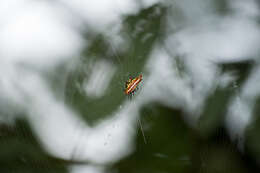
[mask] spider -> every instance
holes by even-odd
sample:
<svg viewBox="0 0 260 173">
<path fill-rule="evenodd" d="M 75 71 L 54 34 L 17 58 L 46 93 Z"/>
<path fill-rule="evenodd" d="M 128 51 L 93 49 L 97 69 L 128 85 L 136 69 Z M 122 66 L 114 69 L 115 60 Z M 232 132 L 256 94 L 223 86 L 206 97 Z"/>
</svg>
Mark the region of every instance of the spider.
<svg viewBox="0 0 260 173">
<path fill-rule="evenodd" d="M 138 85 L 142 80 L 142 74 L 137 77 L 133 79 L 130 77 L 128 81 L 126 81 L 125 86 L 125 91 L 124 91 L 126 95 L 130 96 L 130 97 L 134 95 L 134 94 L 138 89 Z"/>
<path fill-rule="evenodd" d="M 138 89 L 138 85 L 142 80 L 142 74 L 139 75 L 139 76 L 133 79 L 131 77 L 127 80 L 129 81 L 126 81 L 125 86 L 125 91 L 124 91 L 126 95 L 127 95 L 131 98 Z M 147 143 L 146 140 L 143 129 L 141 122 L 141 121 L 138 117 L 138 121 L 140 125 L 140 126 L 144 141 L 145 145 Z"/>
</svg>

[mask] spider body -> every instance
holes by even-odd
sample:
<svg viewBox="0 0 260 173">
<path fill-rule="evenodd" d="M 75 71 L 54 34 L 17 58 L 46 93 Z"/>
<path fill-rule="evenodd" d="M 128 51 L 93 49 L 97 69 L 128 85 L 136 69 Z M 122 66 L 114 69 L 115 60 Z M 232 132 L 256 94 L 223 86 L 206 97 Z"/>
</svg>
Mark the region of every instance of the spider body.
<svg viewBox="0 0 260 173">
<path fill-rule="evenodd" d="M 137 89 L 138 89 L 138 85 L 142 80 L 142 74 L 137 77 L 133 79 L 130 77 L 130 78 L 126 83 L 125 87 L 125 91 L 124 91 L 126 95 L 132 96 Z"/>
</svg>

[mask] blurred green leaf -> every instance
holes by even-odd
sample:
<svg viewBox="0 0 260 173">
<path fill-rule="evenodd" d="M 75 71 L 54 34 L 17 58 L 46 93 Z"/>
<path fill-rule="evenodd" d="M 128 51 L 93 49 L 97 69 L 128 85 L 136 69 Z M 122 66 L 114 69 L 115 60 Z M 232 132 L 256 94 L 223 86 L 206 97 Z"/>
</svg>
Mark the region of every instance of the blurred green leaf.
<svg viewBox="0 0 260 173">
<path fill-rule="evenodd" d="M 96 36 L 96 37 L 84 53 L 84 57 L 80 59 L 74 72 L 71 72 L 67 80 L 66 89 L 66 102 L 73 107 L 75 111 L 79 112 L 82 117 L 91 125 L 100 120 L 113 113 L 126 98 L 123 91 L 125 82 L 130 76 L 134 77 L 140 74 L 149 55 L 156 40 L 160 36 L 161 23 L 163 19 L 165 9 L 158 5 L 142 10 L 139 14 L 132 16 L 127 16 L 124 21 L 122 33 L 127 36 L 130 46 L 126 51 L 119 53 L 117 50 L 121 48 L 115 48 L 104 36 L 100 35 Z M 84 84 L 88 79 L 93 69 L 93 65 L 96 61 L 101 59 L 109 62 L 116 66 L 116 72 L 111 81 L 106 91 L 105 95 L 99 98 L 92 98 L 87 96 L 84 92 Z M 108 47 L 114 53 L 113 55 L 109 54 Z"/>
<path fill-rule="evenodd" d="M 194 168 L 192 172 L 205 173 L 228 173 L 232 172 L 239 173 L 249 173 L 254 172 L 258 169 L 255 165 L 251 165 L 246 162 L 250 161 L 242 154 L 238 150 L 236 145 L 232 143 L 229 137 L 226 133 L 224 128 L 219 128 L 210 138 L 199 140 L 197 147 L 194 153 L 193 162 Z"/>
<path fill-rule="evenodd" d="M 69 164 L 60 159 L 54 158 L 48 155 L 41 147 L 34 136 L 29 126 L 25 120 L 20 119 L 16 121 L 15 126 L 9 126 L 2 124 L 0 126 L 0 172 L 7 173 L 47 173 L 45 172 L 52 173 L 64 173 L 68 172 L 66 166 Z"/>
<path fill-rule="evenodd" d="M 245 137 L 246 135 L 245 142 L 246 150 L 251 156 L 257 160 L 259 160 L 260 158 L 260 140 L 259 136 L 260 128 L 260 98 L 259 96 L 255 103 L 252 114 L 253 118 L 251 122 L 253 123 L 249 124 L 246 130 Z"/>
<path fill-rule="evenodd" d="M 192 131 L 184 122 L 181 117 L 181 112 L 161 105 L 156 103 L 150 105 L 143 108 L 141 114 L 142 118 L 141 120 L 147 142 L 145 145 L 141 130 L 139 130 L 137 137 L 137 142 L 135 151 L 130 155 L 122 160 L 110 169 L 115 170 L 120 173 L 145 173 L 170 172 L 168 173 L 177 172 L 182 172 L 182 173 L 191 171 L 192 164 L 191 160 L 193 145 L 196 140 L 196 138 Z"/>
<path fill-rule="evenodd" d="M 222 64 L 220 66 L 222 73 L 222 74 L 228 72 L 234 72 L 237 74 L 237 78 L 232 84 L 225 87 L 217 87 L 217 89 L 212 93 L 214 94 L 209 95 L 205 102 L 206 104 L 199 121 L 198 125 L 200 133 L 204 136 L 209 136 L 213 134 L 217 129 L 222 127 L 224 122 L 224 118 L 226 114 L 230 101 L 230 100 L 240 89 L 244 82 L 247 78 L 252 68 L 252 61 L 247 61 L 241 62 L 242 61 L 238 62 Z"/>
</svg>

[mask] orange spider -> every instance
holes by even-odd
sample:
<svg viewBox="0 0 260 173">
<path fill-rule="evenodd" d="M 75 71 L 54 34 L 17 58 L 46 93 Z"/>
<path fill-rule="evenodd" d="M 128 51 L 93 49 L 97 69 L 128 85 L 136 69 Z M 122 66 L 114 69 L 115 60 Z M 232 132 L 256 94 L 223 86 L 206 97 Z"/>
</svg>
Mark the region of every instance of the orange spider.
<svg viewBox="0 0 260 173">
<path fill-rule="evenodd" d="M 138 89 L 138 85 L 142 80 L 142 74 L 137 77 L 133 79 L 130 77 L 128 81 L 125 83 L 125 91 L 124 91 L 126 95 L 132 96 L 137 89 Z"/>
<path fill-rule="evenodd" d="M 134 92 L 138 89 L 138 85 L 142 80 L 142 74 L 137 77 L 133 79 L 130 77 L 128 81 L 126 81 L 125 86 L 125 91 L 124 91 L 126 95 L 130 96 L 130 99 L 132 95 L 133 97 Z M 147 143 L 146 140 L 142 126 L 140 119 L 138 117 L 138 122 L 139 122 L 142 133 L 144 140 L 145 145 Z"/>
</svg>

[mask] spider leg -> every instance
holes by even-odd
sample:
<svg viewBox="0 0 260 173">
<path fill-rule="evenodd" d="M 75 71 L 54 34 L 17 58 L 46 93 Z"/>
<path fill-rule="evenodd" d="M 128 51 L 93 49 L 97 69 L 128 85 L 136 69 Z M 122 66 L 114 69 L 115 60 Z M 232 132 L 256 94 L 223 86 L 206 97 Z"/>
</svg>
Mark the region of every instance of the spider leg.
<svg viewBox="0 0 260 173">
<path fill-rule="evenodd" d="M 128 96 L 129 99 L 133 98 L 132 97 L 132 93 L 129 93 Z"/>
<path fill-rule="evenodd" d="M 127 86 L 129 83 L 127 80 L 125 83 L 125 88 L 127 88 Z"/>
<path fill-rule="evenodd" d="M 135 96 L 134 95 L 134 91 L 131 92 L 131 97 Z"/>
</svg>

